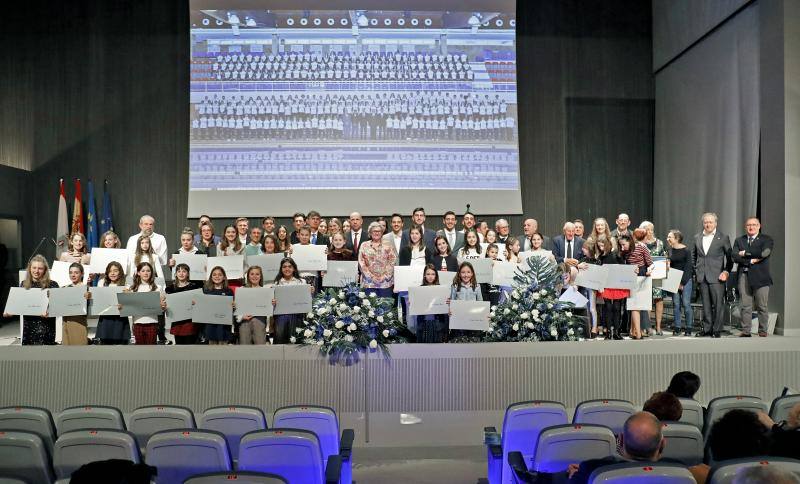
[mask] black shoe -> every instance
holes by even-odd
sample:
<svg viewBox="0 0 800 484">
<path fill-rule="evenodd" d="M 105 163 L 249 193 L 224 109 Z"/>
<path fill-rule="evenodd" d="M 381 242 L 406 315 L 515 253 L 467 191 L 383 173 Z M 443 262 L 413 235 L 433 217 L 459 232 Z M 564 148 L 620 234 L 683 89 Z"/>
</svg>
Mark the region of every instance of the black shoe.
<svg viewBox="0 0 800 484">
<path fill-rule="evenodd" d="M 696 337 L 704 337 L 711 336 L 711 333 L 707 333 L 703 331 L 699 331 L 701 332 L 696 333 Z"/>
<path fill-rule="evenodd" d="M 613 337 L 614 340 L 622 340 L 624 339 L 622 335 L 618 334 L 615 334 Z"/>
<path fill-rule="evenodd" d="M 714 332 L 712 336 L 714 338 L 721 338 L 721 336 L 720 332 Z"/>
<path fill-rule="evenodd" d="M 752 335 L 748 332 L 743 332 L 738 336 L 741 337 L 751 337 Z"/>
<path fill-rule="evenodd" d="M 687 329 L 686 331 L 685 329 L 684 335 L 686 336 L 690 336 L 688 337 L 692 336 L 692 331 Z"/>
<path fill-rule="evenodd" d="M 675 336 L 681 335 L 679 334 L 681 333 L 679 329 L 676 329 L 672 331 L 672 335 Z"/>
</svg>

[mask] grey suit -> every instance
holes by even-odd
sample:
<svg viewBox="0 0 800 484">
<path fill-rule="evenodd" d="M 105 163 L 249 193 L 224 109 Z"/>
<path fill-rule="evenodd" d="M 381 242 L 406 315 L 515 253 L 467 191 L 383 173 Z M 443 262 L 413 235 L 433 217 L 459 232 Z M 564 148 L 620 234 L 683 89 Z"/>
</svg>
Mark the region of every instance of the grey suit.
<svg viewBox="0 0 800 484">
<path fill-rule="evenodd" d="M 455 233 L 455 238 L 456 236 L 455 243 L 451 247 L 451 252 L 455 253 L 462 247 L 464 246 L 465 240 L 465 235 L 463 232 L 456 230 Z M 440 230 L 436 232 L 436 236 L 444 236 L 447 240 L 447 235 L 444 230 Z"/>
<path fill-rule="evenodd" d="M 731 247 L 729 237 L 717 230 L 706 254 L 703 248 L 703 233 L 695 234 L 692 253 L 695 277 L 700 289 L 703 307 L 703 332 L 708 333 L 718 333 L 722 330 L 724 313 L 723 309 L 725 289 L 725 283 L 718 279 L 723 272 L 730 272 L 734 263 L 731 257 Z"/>
</svg>

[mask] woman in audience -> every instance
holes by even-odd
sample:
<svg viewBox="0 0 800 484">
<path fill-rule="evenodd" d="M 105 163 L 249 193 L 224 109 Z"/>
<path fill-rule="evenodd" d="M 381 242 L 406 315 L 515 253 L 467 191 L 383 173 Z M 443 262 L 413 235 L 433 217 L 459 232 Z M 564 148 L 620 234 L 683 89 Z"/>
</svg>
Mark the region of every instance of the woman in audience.
<svg viewBox="0 0 800 484">
<path fill-rule="evenodd" d="M 383 230 L 379 222 L 372 222 L 368 228 L 369 242 L 359 244 L 358 258 L 361 275 L 361 286 L 366 289 L 374 290 L 378 297 L 392 297 L 394 281 L 394 266 L 397 258 L 392 245 L 383 243 Z"/>
<path fill-rule="evenodd" d="M 621 332 L 622 320 L 622 306 L 623 300 L 629 296 L 629 290 L 618 288 L 606 288 L 600 293 L 603 301 L 602 310 L 604 317 L 605 326 L 608 330 L 604 339 L 622 340 Z M 601 234 L 595 241 L 596 246 L 597 260 L 600 265 L 611 264 L 623 264 L 624 260 L 614 247 L 610 238 Z"/>
<path fill-rule="evenodd" d="M 51 345 L 55 344 L 55 318 L 48 317 L 46 310 L 41 316 L 23 316 L 23 326 L 22 345 Z M 26 289 L 46 289 L 59 287 L 58 284 L 50 280 L 50 276 L 49 267 L 45 258 L 41 255 L 37 254 L 30 259 L 26 271 L 26 276 L 20 286 Z M 3 317 L 8 318 L 15 315 L 8 313 L 4 313 Z"/>
<path fill-rule="evenodd" d="M 669 270 L 682 270 L 683 274 L 677 292 L 672 295 L 674 319 L 673 328 L 673 335 L 678 336 L 683 328 L 685 336 L 691 336 L 693 327 L 693 313 L 691 304 L 693 285 L 693 263 L 689 249 L 683 242 L 683 235 L 678 229 L 672 229 L 667 236 L 667 242 L 670 246 L 669 255 Z"/>
<path fill-rule="evenodd" d="M 242 255 L 244 252 L 244 247 L 238 236 L 236 228 L 232 225 L 229 225 L 224 228 L 223 237 L 217 247 L 217 252 L 218 256 L 225 256 Z"/>
<path fill-rule="evenodd" d="M 190 319 L 178 321 L 173 322 L 171 326 L 170 333 L 174 336 L 176 345 L 187 345 L 198 344 L 199 326 Z M 199 283 L 190 280 L 190 269 L 187 264 L 181 263 L 175 266 L 175 274 L 173 283 L 166 287 L 166 293 L 171 294 L 199 289 L 203 286 Z"/>
<path fill-rule="evenodd" d="M 129 318 L 125 317 L 111 315 L 109 316 L 101 316 L 99 319 L 96 334 L 96 338 L 100 339 L 101 343 L 105 345 L 129 344 L 131 337 L 131 332 Z M 102 280 L 99 285 L 106 287 L 111 286 L 118 286 L 125 289 L 125 275 L 122 265 L 115 261 L 108 264 Z"/>
<path fill-rule="evenodd" d="M 59 258 L 60 261 L 73 263 L 88 264 L 90 259 L 89 255 L 87 254 L 86 239 L 84 235 L 79 232 L 75 232 L 69 237 L 68 251 L 62 252 Z"/>
<path fill-rule="evenodd" d="M 431 257 L 431 263 L 440 271 L 445 271 L 456 272 L 458 268 L 458 262 L 455 256 L 451 253 L 451 249 L 447 240 L 446 237 L 439 235 L 434 240 L 434 246 L 436 250 L 435 254 Z"/>
<path fill-rule="evenodd" d="M 265 317 L 246 314 L 238 318 L 240 323 L 239 328 L 239 345 L 264 345 L 267 341 L 267 322 Z M 252 266 L 248 268 L 245 277 L 245 283 L 244 287 L 252 288 L 263 287 L 264 284 L 262 271 L 259 266 Z"/>
<path fill-rule="evenodd" d="M 416 266 L 423 267 L 431 261 L 432 255 L 428 250 L 424 242 L 421 230 L 418 226 L 414 225 L 409 230 L 409 245 L 401 248 L 398 258 L 400 266 Z"/>
<path fill-rule="evenodd" d="M 646 235 L 645 229 L 636 228 L 633 233 L 635 241 L 628 236 L 624 235 L 619 239 L 620 251 L 625 260 L 626 264 L 634 266 L 637 275 L 646 277 L 650 276 L 652 261 L 650 254 L 645 245 L 642 241 Z M 631 319 L 631 326 L 630 330 L 631 338 L 638 340 L 642 338 L 642 334 L 640 326 L 640 310 L 629 310 Z"/>
<path fill-rule="evenodd" d="M 342 226 L 340 221 L 337 217 L 333 217 L 328 220 L 328 226 L 327 235 L 331 236 L 338 233 L 342 232 Z"/>
<path fill-rule="evenodd" d="M 207 255 L 209 257 L 217 257 L 217 251 L 218 237 L 214 235 L 214 227 L 210 222 L 201 226 L 200 231 L 200 238 L 197 244 L 198 253 Z"/>
<path fill-rule="evenodd" d="M 459 249 L 457 253 L 457 260 L 460 262 L 466 260 L 478 259 L 482 257 L 482 249 L 479 240 L 478 232 L 474 229 L 468 229 L 465 235 L 465 239 L 464 246 Z"/>
<path fill-rule="evenodd" d="M 646 235 L 643 241 L 647 248 L 651 257 L 666 257 L 666 253 L 664 244 L 661 240 L 656 238 L 654 234 L 654 225 L 648 221 L 644 221 L 640 224 L 640 228 L 646 230 Z M 663 317 L 664 307 L 663 299 L 664 293 L 660 287 L 653 287 L 652 291 L 653 303 L 655 311 L 656 327 L 655 333 L 658 335 L 663 335 L 661 325 Z M 643 312 L 643 316 L 649 317 L 649 312 Z"/>
<path fill-rule="evenodd" d="M 160 293 L 162 312 L 166 307 L 166 301 L 160 287 L 155 284 L 155 272 L 151 263 L 145 261 L 137 264 L 136 271 L 131 288 L 125 292 L 151 292 L 155 291 Z M 157 341 L 158 320 L 156 315 L 146 315 L 144 316 L 137 316 L 132 318 L 134 339 L 136 345 L 155 345 Z M 119 305 L 120 311 L 123 305 Z"/>
<path fill-rule="evenodd" d="M 409 316 L 409 318 L 415 318 L 415 323 L 416 341 L 419 343 L 442 343 L 446 341 L 448 330 L 448 316 L 440 313 L 435 315 L 429 315 Z M 422 286 L 440 285 L 437 269 L 432 264 L 428 264 L 424 267 Z"/>
<path fill-rule="evenodd" d="M 276 344 L 284 344 L 295 343 L 296 335 L 295 329 L 302 321 L 304 313 L 293 314 L 277 315 L 274 317 L 275 331 L 273 342 Z M 296 264 L 293 259 L 287 257 L 281 261 L 280 270 L 274 281 L 275 285 L 303 285 L 306 283 L 300 277 Z M 277 305 L 277 301 L 273 299 L 273 306 Z"/>
<path fill-rule="evenodd" d="M 233 290 L 229 287 L 227 276 L 224 269 L 219 266 L 215 266 L 212 270 L 208 279 L 204 285 L 203 290 L 204 294 L 223 296 L 234 296 Z M 220 324 L 205 324 L 204 333 L 209 345 L 228 345 L 231 335 L 230 325 Z"/>
<path fill-rule="evenodd" d="M 62 345 L 88 345 L 87 316 L 83 315 L 63 316 L 62 337 Z M 84 277 L 84 268 L 79 262 L 73 262 L 69 267 L 70 287 L 83 287 L 87 289 L 84 295 L 88 301 L 90 294 L 83 281 Z"/>
<path fill-rule="evenodd" d="M 679 398 L 683 398 L 694 399 L 695 394 L 699 389 L 701 385 L 700 377 L 695 373 L 688 371 L 682 371 L 675 374 L 672 378 L 666 391 L 667 392 L 672 394 Z"/>
<path fill-rule="evenodd" d="M 288 232 L 285 226 L 282 225 L 277 228 L 276 234 L 279 244 L 279 252 L 287 252 L 291 244 L 288 236 Z"/>
</svg>

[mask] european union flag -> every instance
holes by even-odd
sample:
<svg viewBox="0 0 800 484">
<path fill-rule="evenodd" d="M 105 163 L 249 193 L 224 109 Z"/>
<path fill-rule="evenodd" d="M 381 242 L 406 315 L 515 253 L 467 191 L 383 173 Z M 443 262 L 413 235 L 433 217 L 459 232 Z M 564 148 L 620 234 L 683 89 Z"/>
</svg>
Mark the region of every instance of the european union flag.
<svg viewBox="0 0 800 484">
<path fill-rule="evenodd" d="M 102 210 L 102 217 L 100 221 L 100 231 L 103 233 L 114 230 L 112 218 L 112 209 L 110 195 L 108 189 L 108 183 L 107 179 L 104 183 L 104 194 Z"/>
<path fill-rule="evenodd" d="M 88 247 L 90 248 L 98 246 L 98 238 L 96 214 L 94 190 L 93 187 L 93 183 L 90 178 L 88 184 L 87 219 L 87 234 L 86 232 Z"/>
</svg>

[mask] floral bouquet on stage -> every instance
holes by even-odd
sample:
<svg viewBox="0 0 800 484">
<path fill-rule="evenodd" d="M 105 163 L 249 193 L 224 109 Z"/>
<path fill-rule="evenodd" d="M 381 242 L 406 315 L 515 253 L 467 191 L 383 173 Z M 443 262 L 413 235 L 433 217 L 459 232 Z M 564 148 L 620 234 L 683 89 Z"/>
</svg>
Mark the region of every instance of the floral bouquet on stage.
<svg viewBox="0 0 800 484">
<path fill-rule="evenodd" d="M 296 328 L 297 335 L 291 338 L 291 342 L 306 346 L 316 345 L 322 354 L 327 357 L 331 364 L 351 365 L 359 361 L 359 353 L 368 349 L 372 351 L 380 350 L 388 358 L 388 344 L 406 342 L 398 333 L 403 327 L 397 316 L 397 311 L 391 298 L 378 298 L 375 293 L 360 287 L 353 282 L 342 288 L 330 288 L 317 294 L 312 303 L 312 311 L 307 314 L 300 326 Z"/>
<path fill-rule="evenodd" d="M 572 314 L 575 307 L 572 303 L 559 301 L 559 289 L 562 283 L 562 271 L 554 261 L 544 257 L 533 256 L 526 261 L 529 270 L 516 272 L 514 289 L 506 295 L 505 301 L 491 308 L 489 330 L 486 341 L 507 341 L 518 342 L 541 341 L 574 341 L 583 335 L 583 326 L 580 318 Z"/>
</svg>

